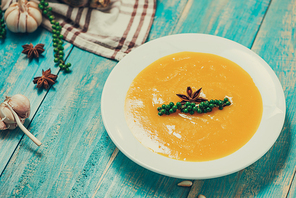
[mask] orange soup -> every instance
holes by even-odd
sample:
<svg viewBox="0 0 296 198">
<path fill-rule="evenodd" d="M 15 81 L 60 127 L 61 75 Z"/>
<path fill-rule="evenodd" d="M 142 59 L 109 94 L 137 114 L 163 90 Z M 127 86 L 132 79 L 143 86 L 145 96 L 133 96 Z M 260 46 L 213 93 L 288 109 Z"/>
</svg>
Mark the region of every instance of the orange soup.
<svg viewBox="0 0 296 198">
<path fill-rule="evenodd" d="M 235 63 L 227 59 L 213 54 L 190 52 L 180 52 L 162 58 L 154 62 L 143 70 L 133 81 L 127 93 L 125 103 L 125 117 L 129 127 L 136 138 L 147 148 L 156 153 L 175 159 L 185 161 L 208 161 L 224 157 L 236 151 L 248 142 L 255 133 L 261 121 L 263 109 L 262 99 L 259 91 L 248 73 Z M 231 101 L 231 105 L 224 107 L 222 111 L 215 107 L 211 112 L 199 114 L 197 113 L 191 114 L 178 111 L 172 114 L 159 116 L 157 108 L 163 104 L 167 104 L 171 102 L 177 103 L 182 100 L 175 94 L 182 94 L 186 95 L 186 91 L 189 86 L 195 91 L 202 87 L 200 96 L 209 100 L 214 99 L 222 100 L 226 97 Z"/>
</svg>

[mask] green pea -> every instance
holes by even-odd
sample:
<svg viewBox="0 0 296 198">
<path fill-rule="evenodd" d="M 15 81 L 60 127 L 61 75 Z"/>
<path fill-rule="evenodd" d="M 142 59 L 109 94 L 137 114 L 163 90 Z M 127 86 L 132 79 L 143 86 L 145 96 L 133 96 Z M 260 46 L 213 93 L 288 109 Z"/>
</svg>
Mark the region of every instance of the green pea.
<svg viewBox="0 0 296 198">
<path fill-rule="evenodd" d="M 173 104 L 175 103 L 171 102 L 169 103 L 170 107 L 173 107 L 175 105 Z"/>
<path fill-rule="evenodd" d="M 208 101 L 205 101 L 204 104 L 205 107 L 208 107 L 209 103 Z"/>
<path fill-rule="evenodd" d="M 59 35 L 60 35 L 60 31 L 56 31 L 56 34 Z"/>
<path fill-rule="evenodd" d="M 61 39 L 63 39 L 63 35 L 61 35 L 57 36 Z"/>
<path fill-rule="evenodd" d="M 174 111 L 175 110 L 171 109 L 169 111 L 170 115 L 172 113 L 174 113 Z"/>
<path fill-rule="evenodd" d="M 52 35 L 53 38 L 57 38 L 57 35 L 55 34 Z"/>
<path fill-rule="evenodd" d="M 207 112 L 211 112 L 213 110 L 209 107 L 207 107 L 206 110 Z"/>
<path fill-rule="evenodd" d="M 210 100 L 209 104 L 210 103 L 211 104 L 215 104 L 214 100 Z"/>
<path fill-rule="evenodd" d="M 193 109 L 194 111 L 198 111 L 198 107 L 196 106 L 194 106 Z"/>
<path fill-rule="evenodd" d="M 65 53 L 61 50 L 58 52 L 60 56 L 61 55 Z"/>
<path fill-rule="evenodd" d="M 194 113 L 194 111 L 189 111 L 189 112 L 192 116 Z"/>
<path fill-rule="evenodd" d="M 38 4 L 38 6 L 42 11 L 44 8 L 44 6 L 40 4 Z"/>
<path fill-rule="evenodd" d="M 199 108 L 198 107 L 197 113 L 201 114 L 202 113 L 204 112 Z"/>
<path fill-rule="evenodd" d="M 165 111 L 167 112 L 165 113 L 166 115 L 170 115 L 169 111 Z"/>
<path fill-rule="evenodd" d="M 59 40 L 58 42 L 61 46 L 63 43 L 63 41 Z"/>
<path fill-rule="evenodd" d="M 165 108 L 164 110 L 163 108 L 161 111 L 162 114 L 165 114 L 166 112 Z"/>
<path fill-rule="evenodd" d="M 190 102 L 186 102 L 185 105 L 186 107 L 190 106 Z"/>
<path fill-rule="evenodd" d="M 178 108 L 181 107 L 181 102 L 177 102 L 176 105 Z"/>
<path fill-rule="evenodd" d="M 59 51 L 58 48 L 54 48 L 54 52 L 58 52 Z"/>
<path fill-rule="evenodd" d="M 53 17 L 55 16 L 51 15 L 47 17 L 49 17 L 49 20 L 53 20 L 55 18 Z M 49 13 L 48 12 L 48 14 L 49 14 Z"/>
<path fill-rule="evenodd" d="M 187 107 L 188 111 L 191 111 L 192 110 L 192 106 L 191 105 Z"/>
<path fill-rule="evenodd" d="M 226 96 L 224 99 L 224 102 L 230 101 L 229 100 Z"/>
<path fill-rule="evenodd" d="M 59 65 L 60 68 L 63 68 L 64 66 L 63 62 L 62 64 L 61 62 Z"/>
<path fill-rule="evenodd" d="M 227 106 L 229 106 L 231 104 L 228 100 L 225 104 Z"/>
<path fill-rule="evenodd" d="M 193 102 L 190 104 L 193 108 L 195 105 L 195 103 Z"/>
<path fill-rule="evenodd" d="M 52 11 L 52 7 L 48 7 L 47 9 L 48 11 Z"/>
<path fill-rule="evenodd" d="M 188 113 L 188 109 L 186 107 L 183 111 L 184 113 Z"/>
<path fill-rule="evenodd" d="M 162 107 L 157 107 L 158 112 L 159 111 L 162 110 Z"/>
<path fill-rule="evenodd" d="M 224 104 L 223 103 L 220 99 L 218 102 L 219 107 L 220 106 Z"/>
<path fill-rule="evenodd" d="M 55 20 L 51 20 L 51 22 L 50 20 L 51 24 L 55 24 Z"/>
<path fill-rule="evenodd" d="M 43 10 L 43 14 L 47 14 L 49 12 L 47 10 Z"/>
<path fill-rule="evenodd" d="M 44 5 L 46 7 L 49 5 L 48 2 L 45 2 Z"/>
<path fill-rule="evenodd" d="M 213 109 L 215 106 L 215 105 L 211 103 L 210 105 L 209 103 L 209 108 Z"/>
<path fill-rule="evenodd" d="M 45 2 L 45 0 L 40 0 L 40 4 L 42 4 L 42 6 Z"/>
<path fill-rule="evenodd" d="M 219 110 L 223 110 L 223 106 L 219 106 Z"/>
<path fill-rule="evenodd" d="M 59 45 L 57 43 L 53 43 L 53 47 L 57 47 Z"/>
<path fill-rule="evenodd" d="M 166 105 L 165 108 L 167 110 L 169 110 L 171 108 L 170 105 Z"/>
<path fill-rule="evenodd" d="M 200 108 L 204 108 L 204 103 L 202 101 L 199 105 Z"/>
<path fill-rule="evenodd" d="M 64 56 L 65 55 L 59 55 L 59 57 L 58 55 L 59 59 L 61 59 L 62 60 Z"/>
<path fill-rule="evenodd" d="M 172 109 L 176 111 L 178 108 L 175 104 L 172 108 Z M 69 63 L 68 62 L 68 64 L 69 64 Z"/>
<path fill-rule="evenodd" d="M 158 112 L 158 115 L 161 116 L 164 114 L 162 112 Z"/>
<path fill-rule="evenodd" d="M 58 58 L 55 58 L 54 61 L 55 62 L 57 63 L 59 60 Z"/>
</svg>

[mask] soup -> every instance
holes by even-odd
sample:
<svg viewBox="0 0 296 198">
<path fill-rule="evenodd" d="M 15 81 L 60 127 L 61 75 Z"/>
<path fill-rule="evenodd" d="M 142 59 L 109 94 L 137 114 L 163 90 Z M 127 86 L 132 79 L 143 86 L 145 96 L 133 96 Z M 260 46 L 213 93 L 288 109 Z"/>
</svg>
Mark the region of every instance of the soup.
<svg viewBox="0 0 296 198">
<path fill-rule="evenodd" d="M 192 52 L 182 52 L 166 56 L 154 62 L 139 73 L 130 86 L 126 96 L 125 105 L 125 117 L 129 127 L 135 137 L 146 147 L 152 151 L 159 154 L 173 159 L 185 161 L 208 161 L 224 157 L 238 150 L 250 140 L 258 128 L 262 117 L 263 108 L 262 99 L 259 91 L 249 74 L 235 63 L 225 58 L 212 54 Z M 181 94 L 186 95 L 187 87 L 191 87 L 193 92 L 201 88 L 200 96 L 209 100 L 223 100 L 226 96 L 232 104 L 221 109 L 213 108 L 212 112 L 191 114 L 178 111 L 169 115 L 165 115 L 159 116 L 157 108 L 164 104 L 181 102 L 181 99 L 175 94 Z"/>
</svg>

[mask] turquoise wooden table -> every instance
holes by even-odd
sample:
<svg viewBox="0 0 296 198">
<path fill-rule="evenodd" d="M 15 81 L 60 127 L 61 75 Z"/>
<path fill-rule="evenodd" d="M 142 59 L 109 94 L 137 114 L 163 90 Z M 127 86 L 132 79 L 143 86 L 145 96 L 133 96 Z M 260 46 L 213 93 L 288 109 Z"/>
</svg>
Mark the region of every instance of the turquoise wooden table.
<svg viewBox="0 0 296 198">
<path fill-rule="evenodd" d="M 117 62 L 82 50 L 68 43 L 64 44 L 67 60 L 73 64 L 71 73 L 64 73 L 53 65 L 51 33 L 40 27 L 35 33 L 21 35 L 8 32 L 5 41 L 0 41 L 0 99 L 20 93 L 28 97 L 31 103 L 31 114 L 24 124 L 43 144 L 38 148 L 20 129 L 0 131 L 0 197 L 129 197 L 183 197 L 194 198 L 201 194 L 208 198 L 217 197 L 283 197 L 296 198 L 296 188 L 295 168 L 296 164 L 296 95 L 294 91 L 296 79 L 296 59 L 295 55 L 296 39 L 295 29 L 296 19 L 296 0 L 181 0 L 158 0 L 155 17 L 149 36 L 148 41 L 167 35 L 182 33 L 204 33 L 224 37 L 237 42 L 249 48 L 262 57 L 273 69 L 281 82 L 285 94 L 287 108 L 285 123 L 279 138 L 269 151 L 259 160 L 247 168 L 227 176 L 213 179 L 193 181 L 192 187 L 180 187 L 176 185 L 183 180 L 168 177 L 149 171 L 134 163 L 118 150 L 109 137 L 102 122 L 100 100 L 105 81 Z M 57 83 L 48 90 L 39 90 L 32 82 L 33 77 L 41 75 L 41 70 L 51 68 L 53 73 L 58 75 Z M 45 43 L 46 51 L 40 58 L 29 61 L 21 51 L 24 43 Z"/>
</svg>

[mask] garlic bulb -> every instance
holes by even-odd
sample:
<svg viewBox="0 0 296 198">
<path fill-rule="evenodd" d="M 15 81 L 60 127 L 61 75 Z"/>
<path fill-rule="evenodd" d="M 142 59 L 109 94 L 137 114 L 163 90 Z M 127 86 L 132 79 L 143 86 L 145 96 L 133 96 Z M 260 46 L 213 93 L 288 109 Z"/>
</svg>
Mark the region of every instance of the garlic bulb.
<svg viewBox="0 0 296 198">
<path fill-rule="evenodd" d="M 11 97 L 6 97 L 5 102 L 0 104 L 0 118 L 1 118 L 0 122 L 6 123 L 5 124 L 6 127 L 0 128 L 0 130 L 10 129 L 14 129 L 18 126 L 17 125 L 16 121 L 12 112 L 7 105 L 7 104 L 11 106 L 13 110 L 17 113 L 19 118 L 22 123 L 23 124 L 26 118 L 28 118 L 30 114 L 30 103 L 27 97 L 24 96 L 20 94 L 18 94 Z M 4 126 L 3 123 L 2 126 Z"/>
<path fill-rule="evenodd" d="M 17 94 L 11 97 L 6 97 L 6 98 L 3 103 L 0 104 L 0 130 L 13 129 L 15 129 L 18 125 L 22 131 L 36 144 L 39 146 L 41 145 L 41 142 L 26 129 L 23 125 L 25 119 L 29 117 L 30 113 L 30 102 L 28 98 L 20 94 Z"/>
<path fill-rule="evenodd" d="M 29 2 L 26 0 L 20 0 L 16 3 L 12 3 L 6 11 L 4 17 L 8 29 L 13 32 L 19 32 L 23 33 L 27 32 L 30 33 L 35 31 L 41 23 L 42 21 L 42 14 L 39 8 L 38 9 L 38 4 L 34 2 Z"/>
</svg>

